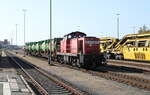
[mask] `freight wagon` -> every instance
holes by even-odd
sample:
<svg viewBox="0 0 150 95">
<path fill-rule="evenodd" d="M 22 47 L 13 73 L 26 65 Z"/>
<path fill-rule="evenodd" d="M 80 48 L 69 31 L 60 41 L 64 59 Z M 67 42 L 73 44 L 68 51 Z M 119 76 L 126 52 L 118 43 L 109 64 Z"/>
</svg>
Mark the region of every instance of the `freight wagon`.
<svg viewBox="0 0 150 95">
<path fill-rule="evenodd" d="M 26 45 L 25 48 L 26 46 L 25 50 L 27 55 L 37 56 L 46 57 L 47 57 L 50 50 L 50 40 L 48 39 L 49 40 L 44 40 L 36 42 L 32 42 L 26 43 Z M 51 53 L 52 51 L 52 56 L 56 55 L 56 51 L 60 51 L 60 41 L 63 39 L 61 38 L 56 38 L 52 39 L 52 48 Z"/>
</svg>

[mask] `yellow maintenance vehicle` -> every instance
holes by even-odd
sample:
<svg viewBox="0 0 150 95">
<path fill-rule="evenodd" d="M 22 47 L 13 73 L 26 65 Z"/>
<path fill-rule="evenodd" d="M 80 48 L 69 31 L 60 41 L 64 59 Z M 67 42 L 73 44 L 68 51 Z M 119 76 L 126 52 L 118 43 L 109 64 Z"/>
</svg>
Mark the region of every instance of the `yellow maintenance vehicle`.
<svg viewBox="0 0 150 95">
<path fill-rule="evenodd" d="M 119 40 L 117 38 L 111 37 L 103 37 L 101 38 L 100 39 L 100 52 L 104 53 L 104 51 L 107 55 L 108 56 L 105 56 L 109 58 L 109 54 L 114 47 L 117 43 Z"/>
<path fill-rule="evenodd" d="M 123 37 L 114 47 L 111 51 L 111 53 L 110 53 L 112 58 L 119 59 L 124 59 L 124 56 L 126 56 L 122 53 L 125 53 L 124 48 L 124 47 L 129 46 L 133 44 L 135 44 L 135 40 L 139 39 L 143 39 L 150 38 L 150 33 L 144 33 L 140 34 L 129 34 Z M 130 56 L 132 55 L 127 55 Z"/>
<path fill-rule="evenodd" d="M 129 43 L 125 46 L 124 46 L 122 50 L 123 50 L 123 55 L 124 59 L 136 60 L 143 61 L 150 61 L 150 35 L 149 37 L 147 36 L 143 37 L 145 38 L 138 38 L 130 40 L 129 39 L 127 43 Z"/>
</svg>

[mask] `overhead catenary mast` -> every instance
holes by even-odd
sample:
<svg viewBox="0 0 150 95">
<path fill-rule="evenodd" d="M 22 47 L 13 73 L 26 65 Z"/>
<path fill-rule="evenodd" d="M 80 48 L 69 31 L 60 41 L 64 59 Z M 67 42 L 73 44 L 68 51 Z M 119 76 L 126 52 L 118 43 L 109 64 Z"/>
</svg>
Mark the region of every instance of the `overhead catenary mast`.
<svg viewBox="0 0 150 95">
<path fill-rule="evenodd" d="M 50 40 L 50 49 L 48 53 L 48 64 L 52 65 L 50 64 L 52 64 L 51 56 L 52 44 L 52 0 L 50 0 L 50 34 L 49 32 Z"/>
<path fill-rule="evenodd" d="M 16 47 L 17 45 L 17 28 L 18 24 L 16 24 Z"/>
<path fill-rule="evenodd" d="M 22 10 L 24 13 L 24 58 L 25 56 L 25 38 L 26 26 L 26 21 L 25 23 L 26 19 L 26 11 L 28 10 L 24 9 Z"/>
</svg>

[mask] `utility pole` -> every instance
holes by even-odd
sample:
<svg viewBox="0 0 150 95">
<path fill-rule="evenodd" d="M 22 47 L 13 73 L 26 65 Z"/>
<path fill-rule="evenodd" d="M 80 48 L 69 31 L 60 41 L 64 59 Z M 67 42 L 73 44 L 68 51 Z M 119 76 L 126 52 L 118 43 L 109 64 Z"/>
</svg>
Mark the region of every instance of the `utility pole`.
<svg viewBox="0 0 150 95">
<path fill-rule="evenodd" d="M 17 28 L 18 24 L 16 24 L 16 47 L 17 45 Z"/>
<path fill-rule="evenodd" d="M 11 33 L 11 45 L 13 45 L 13 39 L 16 39 L 14 38 L 13 37 L 14 32 L 13 34 L 14 31 L 13 30 Z M 14 44 L 15 46 L 15 43 Z"/>
<path fill-rule="evenodd" d="M 50 49 L 48 53 L 48 64 L 52 65 L 50 64 L 52 64 L 51 56 L 52 44 L 52 0 L 50 0 L 50 34 L 49 32 L 50 40 Z"/>
<path fill-rule="evenodd" d="M 25 38 L 26 36 L 25 37 L 26 27 L 26 22 L 25 24 L 26 18 L 26 11 L 28 10 L 24 9 L 22 10 L 24 13 L 24 58 L 25 56 Z"/>
<path fill-rule="evenodd" d="M 117 16 L 117 37 L 119 40 L 119 21 L 120 19 L 119 18 L 120 14 L 116 14 Z"/>
<path fill-rule="evenodd" d="M 12 40 L 13 40 L 11 36 L 11 46 L 12 44 Z"/>
</svg>

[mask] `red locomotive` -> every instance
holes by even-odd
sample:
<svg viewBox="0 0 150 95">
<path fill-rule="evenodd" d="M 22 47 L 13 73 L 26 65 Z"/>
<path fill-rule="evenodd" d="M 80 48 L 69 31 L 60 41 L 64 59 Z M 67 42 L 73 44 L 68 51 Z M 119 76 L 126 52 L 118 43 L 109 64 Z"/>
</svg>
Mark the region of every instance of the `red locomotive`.
<svg viewBox="0 0 150 95">
<path fill-rule="evenodd" d="M 77 66 L 77 67 L 94 68 L 103 64 L 106 64 L 106 59 L 105 59 L 103 54 L 100 53 L 100 49 L 99 47 L 100 43 L 99 38 L 93 37 L 87 37 L 86 34 L 78 31 L 70 33 L 66 35 L 65 35 L 62 41 L 61 40 L 60 48 L 60 52 L 57 52 L 57 58 L 60 63 L 65 63 Z"/>
</svg>

